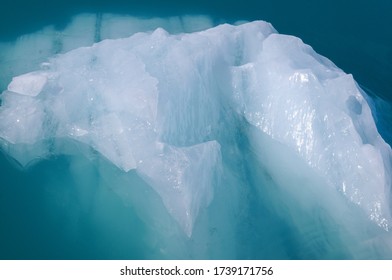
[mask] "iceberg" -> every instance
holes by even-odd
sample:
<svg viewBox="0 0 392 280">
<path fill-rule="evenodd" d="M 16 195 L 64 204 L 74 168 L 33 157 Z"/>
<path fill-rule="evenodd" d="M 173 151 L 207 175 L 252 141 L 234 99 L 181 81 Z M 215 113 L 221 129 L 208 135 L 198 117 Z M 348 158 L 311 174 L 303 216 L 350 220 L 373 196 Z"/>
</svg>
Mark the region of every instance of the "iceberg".
<svg viewBox="0 0 392 280">
<path fill-rule="evenodd" d="M 103 26 L 101 17 L 99 25 L 102 32 L 83 46 L 47 58 L 37 70 L 15 76 L 1 96 L 0 119 L 0 147 L 23 166 L 61 154 L 82 154 L 93 161 L 98 160 L 90 155 L 97 153 L 125 176 L 141 178 L 158 196 L 164 208 L 140 215 L 146 223 L 151 223 L 151 217 L 165 211 L 181 230 L 177 233 L 156 224 L 154 231 L 168 240 L 183 234 L 183 242 L 208 243 L 219 238 L 218 244 L 226 244 L 230 238 L 245 239 L 246 231 L 268 231 L 267 213 L 273 213 L 274 219 L 295 229 L 303 245 L 310 253 L 295 257 L 311 258 L 321 254 L 323 258 L 331 258 L 342 243 L 330 241 L 329 230 L 342 227 L 348 257 L 369 257 L 365 252 L 367 247 L 390 248 L 391 214 L 391 148 L 379 134 L 364 92 L 350 74 L 345 73 L 296 37 L 280 34 L 269 23 L 258 21 L 234 25 L 224 24 L 200 31 L 185 33 L 183 29 L 171 34 L 162 28 L 138 33 L 115 26 L 122 21 L 108 21 Z M 112 187 L 125 201 L 127 192 L 136 194 L 131 183 L 128 187 L 124 182 Z M 225 258 L 248 257 L 249 244 L 238 251 L 226 252 Z M 131 204 L 138 204 L 140 213 L 145 211 L 142 201 L 146 198 L 139 192 Z M 314 233 L 313 223 L 327 223 L 331 229 Z M 177 258 L 183 254 L 161 250 L 162 256 Z M 100 34 L 113 34 L 111 28 L 121 33 L 116 40 Z M 207 20 L 194 28 L 202 29 L 211 25 Z M 311 217 L 308 223 L 297 218 L 305 215 Z M 370 236 L 365 233 L 364 224 L 372 229 Z M 286 252 L 276 256 L 286 258 L 294 257 Z M 239 221 L 253 215 L 252 222 Z M 206 257 L 207 250 L 199 253 L 198 257 Z M 319 234 L 321 239 L 314 238 L 311 234 Z M 263 229 L 251 223 L 261 223 Z M 132 33 L 123 35 L 122 29 Z M 257 222 L 259 216 L 266 220 Z"/>
</svg>

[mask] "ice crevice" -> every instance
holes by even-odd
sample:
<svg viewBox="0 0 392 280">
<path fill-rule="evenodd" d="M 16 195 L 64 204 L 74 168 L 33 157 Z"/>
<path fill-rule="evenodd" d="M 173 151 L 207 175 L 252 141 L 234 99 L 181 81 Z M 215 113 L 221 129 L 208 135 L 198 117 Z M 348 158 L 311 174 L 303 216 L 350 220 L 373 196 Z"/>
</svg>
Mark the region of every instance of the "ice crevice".
<svg viewBox="0 0 392 280">
<path fill-rule="evenodd" d="M 160 28 L 153 31 L 128 34 L 117 34 L 120 39 L 106 39 L 120 22 L 102 14 L 95 25 L 94 38 L 75 49 L 63 43 L 62 49 L 70 51 L 50 57 L 45 56 L 41 69 L 15 76 L 1 96 L 0 127 L 1 147 L 24 166 L 35 159 L 63 153 L 62 146 L 55 146 L 57 139 L 67 139 L 87 145 L 125 172 L 135 169 L 138 173 L 159 195 L 168 212 L 178 223 L 187 236 L 191 238 L 197 214 L 213 201 L 215 186 L 221 175 L 223 146 L 227 145 L 226 137 L 239 132 L 229 121 L 235 118 L 296 154 L 307 167 L 319 175 L 325 185 L 337 191 L 351 203 L 358 205 L 370 220 L 388 232 L 391 226 L 390 200 L 391 180 L 391 149 L 380 136 L 363 92 L 350 74 L 345 73 L 298 38 L 280 34 L 268 23 L 260 21 L 235 25 L 225 24 L 197 32 L 172 34 Z M 275 148 L 267 141 L 261 143 L 254 141 L 257 152 Z M 211 24 L 207 21 L 199 21 L 201 29 Z M 263 151 L 256 155 L 263 162 Z M 285 164 L 292 166 L 296 164 L 288 159 Z M 124 18 L 123 26 L 129 25 Z"/>
</svg>

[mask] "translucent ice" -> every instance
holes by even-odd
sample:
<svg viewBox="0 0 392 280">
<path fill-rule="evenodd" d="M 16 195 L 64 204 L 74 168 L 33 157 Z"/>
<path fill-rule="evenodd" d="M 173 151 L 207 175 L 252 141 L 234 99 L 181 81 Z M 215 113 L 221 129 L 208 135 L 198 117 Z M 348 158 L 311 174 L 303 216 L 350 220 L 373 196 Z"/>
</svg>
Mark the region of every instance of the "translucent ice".
<svg viewBox="0 0 392 280">
<path fill-rule="evenodd" d="M 15 77 L 2 95 L 2 104 L 0 108 L 0 134 L 3 149 L 24 165 L 37 158 L 66 152 L 70 149 L 59 144 L 61 139 L 68 139 L 91 147 L 124 172 L 134 169 L 159 195 L 168 212 L 179 224 L 189 238 L 192 234 L 197 217 L 201 209 L 206 209 L 213 199 L 215 189 L 231 175 L 238 186 L 227 184 L 227 193 L 236 193 L 242 184 L 254 185 L 256 189 L 268 182 L 269 178 L 286 193 L 300 200 L 299 184 L 303 184 L 303 191 L 314 191 L 309 200 L 321 200 L 322 188 L 337 193 L 351 203 L 358 206 L 367 218 L 386 231 L 390 231 L 391 150 L 378 133 L 369 107 L 363 93 L 350 75 L 346 74 L 327 59 L 317 54 L 298 38 L 277 34 L 270 24 L 260 21 L 234 26 L 225 24 L 200 32 L 171 35 L 160 27 L 153 32 L 139 33 L 127 38 L 104 40 L 91 46 L 79 48 L 51 58 L 39 70 Z M 102 34 L 111 34 L 121 22 L 102 18 L 108 22 L 101 27 Z M 244 183 L 240 176 L 259 178 L 264 171 L 267 175 L 260 181 Z M 346 202 L 335 200 L 336 207 L 324 206 L 332 213 Z M 236 149 L 245 146 L 251 156 L 247 157 Z M 209 25 L 208 21 L 199 21 L 200 26 Z M 258 163 L 246 170 L 251 164 L 249 158 Z M 347 221 L 335 213 L 334 219 Z M 129 22 L 124 19 L 120 26 L 126 26 Z M 330 202 L 319 202 L 326 206 Z"/>
</svg>

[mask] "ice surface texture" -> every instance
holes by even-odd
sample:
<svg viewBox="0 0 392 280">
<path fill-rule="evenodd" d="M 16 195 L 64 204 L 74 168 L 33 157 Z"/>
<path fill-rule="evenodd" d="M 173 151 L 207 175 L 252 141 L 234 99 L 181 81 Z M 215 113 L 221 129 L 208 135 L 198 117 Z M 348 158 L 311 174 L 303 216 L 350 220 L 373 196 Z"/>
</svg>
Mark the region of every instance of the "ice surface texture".
<svg viewBox="0 0 392 280">
<path fill-rule="evenodd" d="M 15 77 L 1 97 L 0 118 L 0 135 L 2 147 L 24 166 L 35 159 L 68 152 L 57 140 L 68 139 L 85 144 L 102 155 L 124 172 L 134 169 L 160 196 L 167 210 L 190 238 L 199 211 L 210 204 L 214 196 L 214 188 L 222 176 L 222 160 L 234 150 L 221 148 L 232 138 L 246 137 L 257 160 L 270 168 L 272 178 L 290 192 L 291 184 L 301 184 L 302 180 L 289 181 L 297 175 L 286 170 L 297 168 L 300 177 L 307 172 L 313 172 L 317 180 L 309 180 L 314 184 L 337 191 L 351 203 L 358 205 L 369 219 L 386 231 L 390 231 L 391 150 L 378 133 L 369 107 L 362 92 L 351 75 L 346 74 L 327 59 L 317 54 L 298 38 L 278 34 L 269 23 L 259 21 L 235 26 L 225 24 L 200 32 L 171 35 L 160 27 L 152 32 L 138 33 L 128 38 L 105 40 L 88 47 L 79 48 L 51 58 L 42 65 L 42 69 Z M 261 170 L 254 167 L 252 176 L 256 176 Z M 275 165 L 274 158 L 281 161 Z"/>
</svg>

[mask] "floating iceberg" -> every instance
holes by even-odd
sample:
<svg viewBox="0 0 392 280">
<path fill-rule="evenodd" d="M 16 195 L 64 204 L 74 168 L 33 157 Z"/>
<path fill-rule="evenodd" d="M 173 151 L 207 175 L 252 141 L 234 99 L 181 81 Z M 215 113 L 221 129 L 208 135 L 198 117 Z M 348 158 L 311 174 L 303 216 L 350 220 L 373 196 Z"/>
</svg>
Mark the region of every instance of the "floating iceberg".
<svg viewBox="0 0 392 280">
<path fill-rule="evenodd" d="M 269 23 L 258 21 L 235 26 L 226 24 L 194 33 L 170 34 L 161 27 L 152 32 L 137 33 L 127 38 L 106 40 L 51 57 L 38 70 L 14 77 L 1 96 L 0 119 L 1 147 L 24 166 L 39 158 L 48 158 L 53 155 L 86 152 L 77 145 L 87 146 L 104 157 L 125 174 L 134 170 L 160 197 L 164 206 L 188 238 L 195 238 L 194 233 L 199 213 L 213 207 L 211 203 L 224 191 L 232 201 L 221 207 L 221 216 L 232 207 L 238 215 L 244 192 L 263 200 L 278 194 L 267 194 L 273 188 L 302 205 L 308 214 L 317 209 L 326 209 L 333 222 L 347 228 L 347 234 L 362 240 L 348 209 L 354 209 L 355 215 L 362 215 L 386 234 L 391 230 L 391 149 L 379 135 L 364 93 L 349 74 L 345 74 L 330 61 L 316 53 L 298 38 L 279 34 Z M 283 221 L 296 211 L 287 203 L 274 210 Z M 234 228 L 227 221 L 216 227 L 228 232 Z M 300 221 L 295 227 L 302 228 Z"/>
</svg>

